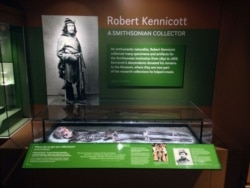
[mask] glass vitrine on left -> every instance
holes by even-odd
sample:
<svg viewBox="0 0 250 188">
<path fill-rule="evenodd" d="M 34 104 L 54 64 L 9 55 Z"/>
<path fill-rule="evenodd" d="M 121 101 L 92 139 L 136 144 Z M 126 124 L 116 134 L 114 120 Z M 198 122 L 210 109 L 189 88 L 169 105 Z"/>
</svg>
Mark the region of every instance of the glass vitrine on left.
<svg viewBox="0 0 250 188">
<path fill-rule="evenodd" d="M 4 23 L 0 23 L 0 138 L 10 137 L 14 133 L 22 126 L 29 116 L 30 112 L 27 106 L 29 106 L 29 101 L 27 100 L 28 92 L 28 85 L 26 81 L 27 80 L 25 75 L 27 75 L 26 69 L 25 52 L 23 33 L 23 28 L 19 26 L 13 26 Z"/>
</svg>

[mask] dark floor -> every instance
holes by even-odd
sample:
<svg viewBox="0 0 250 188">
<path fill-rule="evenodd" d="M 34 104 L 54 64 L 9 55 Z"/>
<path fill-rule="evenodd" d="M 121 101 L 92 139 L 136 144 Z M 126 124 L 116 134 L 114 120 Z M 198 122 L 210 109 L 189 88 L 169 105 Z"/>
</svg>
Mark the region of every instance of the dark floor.
<svg viewBox="0 0 250 188">
<path fill-rule="evenodd" d="M 9 148 L 16 149 L 23 149 L 28 147 L 30 143 L 34 142 L 33 141 L 31 120 L 27 120 L 20 129 L 13 134 L 12 134 L 10 138 L 0 138 L 0 149 L 6 148 L 11 149 Z"/>
<path fill-rule="evenodd" d="M 1 155 L 0 162 L 0 187 L 2 188 L 13 187 L 23 187 L 24 184 L 20 184 L 21 181 L 24 181 L 22 168 L 21 168 L 27 149 L 29 145 L 32 141 L 32 131 L 31 122 L 29 121 L 21 127 L 21 129 L 14 134 L 9 138 L 4 138 L 0 139 L 0 157 Z"/>
</svg>

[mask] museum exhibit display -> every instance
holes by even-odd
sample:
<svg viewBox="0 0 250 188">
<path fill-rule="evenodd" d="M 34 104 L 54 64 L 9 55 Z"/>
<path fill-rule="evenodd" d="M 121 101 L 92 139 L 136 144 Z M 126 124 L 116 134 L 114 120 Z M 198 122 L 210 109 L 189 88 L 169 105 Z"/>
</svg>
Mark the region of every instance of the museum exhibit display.
<svg viewBox="0 0 250 188">
<path fill-rule="evenodd" d="M 40 90 L 40 83 L 43 83 L 44 95 L 37 97 L 37 101 L 48 106 L 40 110 L 32 120 L 34 142 L 30 146 L 23 164 L 23 168 L 32 168 L 38 170 L 42 168 L 94 168 L 131 168 L 135 169 L 144 168 L 187 169 L 221 169 L 214 146 L 211 142 L 212 138 L 212 122 L 197 106 L 209 109 L 212 99 L 212 91 L 217 44 L 218 33 L 217 17 L 213 17 L 205 22 L 200 22 L 202 17 L 211 13 L 205 7 L 193 17 L 188 10 L 180 14 L 165 14 L 174 8 L 164 9 L 164 14 L 158 13 L 149 14 L 144 10 L 122 15 L 100 10 L 98 7 L 92 7 L 94 14 L 72 14 L 56 13 L 52 15 L 45 12 L 39 15 L 41 21 L 39 31 L 40 49 L 43 53 L 33 52 L 31 58 L 43 67 L 32 66 L 34 71 L 40 74 L 40 68 L 45 68 L 43 78 L 38 86 L 33 79 L 34 90 Z M 158 9 L 163 6 L 159 4 L 154 8 Z M 104 3 L 118 10 L 116 6 Z M 30 28 L 29 32 L 32 33 L 34 28 Z"/>
<path fill-rule="evenodd" d="M 122 106 L 119 102 L 115 105 L 115 100 L 108 101 L 96 106 L 76 104 L 72 105 L 58 105 L 58 100 L 63 101 L 63 98 L 58 98 L 44 109 L 32 120 L 33 124 L 34 142 L 81 143 L 86 143 L 90 142 L 99 143 L 158 143 L 183 143 L 187 144 L 202 143 L 211 143 L 212 137 L 212 122 L 200 109 L 191 102 L 183 102 L 173 103 L 173 102 L 163 105 L 150 106 L 139 104 L 136 105 L 127 103 Z"/>
<path fill-rule="evenodd" d="M 165 103 L 164 105 L 145 105 L 129 101 L 125 104 L 121 105 L 123 101 L 108 100 L 110 101 L 103 101 L 98 105 L 83 105 L 79 104 L 69 105 L 65 105 L 63 97 L 56 99 L 38 114 L 32 121 L 34 139 L 34 143 L 30 147 L 23 166 L 25 168 L 129 168 L 150 168 L 193 169 L 220 169 L 221 167 L 214 147 L 211 143 L 212 137 L 212 122 L 200 109 L 191 102 L 178 101 Z M 58 105 L 60 100 L 62 105 Z"/>
<path fill-rule="evenodd" d="M 23 153 L 10 153 L 14 168 L 9 168 L 8 164 L 3 164 L 14 175 L 20 161 L 16 161 L 27 153 L 23 167 L 32 169 L 21 169 L 16 180 L 6 173 L 9 183 L 24 187 L 23 182 L 35 186 L 48 187 L 53 182 L 53 187 L 69 186 L 73 183 L 81 186 L 83 182 L 91 187 L 100 187 L 109 184 L 111 179 L 114 186 L 123 183 L 130 186 L 156 186 L 153 177 L 164 180 L 160 184 L 172 187 L 238 187 L 239 183 L 246 186 L 246 169 L 249 165 L 248 136 L 249 120 L 246 115 L 248 110 L 248 70 L 246 43 L 248 18 L 246 14 L 247 9 L 244 2 L 224 1 L 138 1 L 72 1 L 34 2 L 30 0 L 10 0 L 0 3 L 0 56 L 0 135 L 1 147 L 18 147 L 23 149 Z M 24 118 L 34 116 L 34 121 L 17 124 Z M 2 161 L 11 161 L 4 149 Z M 67 183 L 53 181 L 67 176 Z M 76 75 L 70 76 L 71 68 Z M 75 25 L 74 32 L 68 29 Z M 229 46 L 228 41 L 237 41 Z M 215 158 L 218 153 L 219 161 Z M 95 177 L 100 177 L 98 182 Z"/>
<path fill-rule="evenodd" d="M 24 55 L 22 50 L 24 50 L 23 41 L 23 32 L 22 27 L 9 25 L 10 24 L 0 23 L 0 138 L 7 138 L 22 126 L 24 116 L 28 114 L 29 112 L 27 104 L 30 104 L 26 100 L 28 96 L 27 94 L 28 90 L 24 91 L 27 87 L 25 68 L 24 67 L 22 71 L 19 67 L 24 65 L 23 59 Z"/>
</svg>

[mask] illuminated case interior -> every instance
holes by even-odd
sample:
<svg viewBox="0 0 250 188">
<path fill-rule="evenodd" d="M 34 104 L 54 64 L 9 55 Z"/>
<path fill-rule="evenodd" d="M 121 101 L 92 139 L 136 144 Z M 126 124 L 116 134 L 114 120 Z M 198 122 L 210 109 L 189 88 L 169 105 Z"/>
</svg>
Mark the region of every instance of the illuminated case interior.
<svg viewBox="0 0 250 188">
<path fill-rule="evenodd" d="M 25 100 L 29 98 L 28 92 L 28 88 L 26 67 L 26 63 L 23 52 L 24 54 L 23 28 L 19 26 L 14 26 L 4 23 L 0 23 L 0 138 L 8 138 L 18 130 L 23 124 L 24 116 L 28 117 L 30 113 L 29 108 L 29 100 Z M 20 66 L 22 68 L 20 71 Z"/>
<path fill-rule="evenodd" d="M 166 103 L 162 102 L 161 105 L 149 105 L 135 104 L 134 101 L 126 101 L 126 105 L 123 101 L 101 101 L 100 105 L 76 104 L 72 105 L 60 104 L 57 102 L 64 99 L 59 97 L 50 103 L 37 117 L 33 118 L 33 123 L 34 142 L 76 143 L 163 143 L 180 143 L 184 144 L 207 143 L 211 143 L 212 137 L 212 123 L 200 109 L 190 102 L 176 102 Z"/>
</svg>

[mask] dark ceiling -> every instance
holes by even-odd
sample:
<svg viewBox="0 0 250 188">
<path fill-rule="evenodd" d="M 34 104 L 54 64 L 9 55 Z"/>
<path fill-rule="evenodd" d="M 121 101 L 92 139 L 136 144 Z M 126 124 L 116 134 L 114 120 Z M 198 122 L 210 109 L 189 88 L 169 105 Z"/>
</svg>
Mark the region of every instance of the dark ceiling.
<svg viewBox="0 0 250 188">
<path fill-rule="evenodd" d="M 16 8 L 24 8 L 25 0 L 0 0 L 0 2 L 1 4 Z"/>
</svg>

